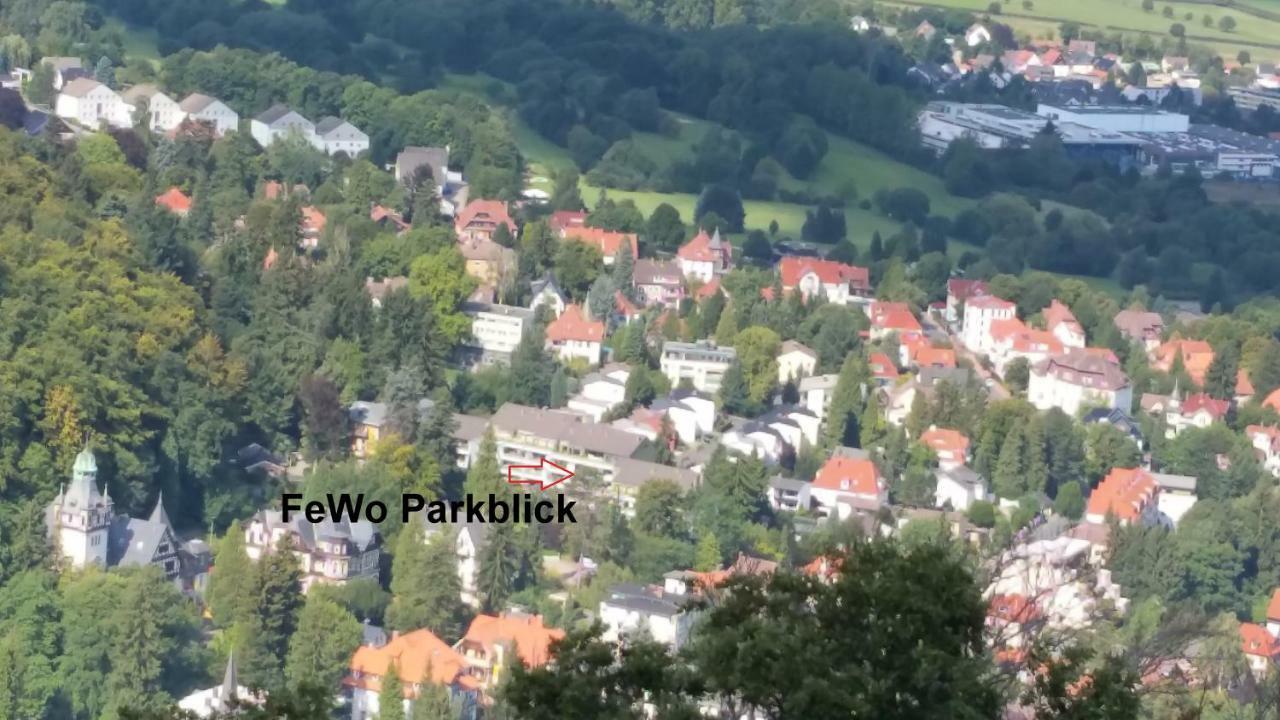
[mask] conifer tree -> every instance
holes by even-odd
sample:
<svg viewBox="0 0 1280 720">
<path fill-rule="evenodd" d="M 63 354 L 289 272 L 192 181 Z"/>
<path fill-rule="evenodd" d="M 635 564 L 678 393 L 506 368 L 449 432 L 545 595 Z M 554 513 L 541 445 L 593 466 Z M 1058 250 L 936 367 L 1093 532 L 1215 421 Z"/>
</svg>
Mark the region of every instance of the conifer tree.
<svg viewBox="0 0 1280 720">
<path fill-rule="evenodd" d="M 287 654 L 289 640 L 296 630 L 298 615 L 302 606 L 301 575 L 297 560 L 293 554 L 291 538 L 285 534 L 276 547 L 262 557 L 257 564 L 255 605 L 246 629 L 244 639 L 247 644 L 243 669 L 252 686 L 269 689 L 281 687 L 283 683 L 284 660 Z"/>
<path fill-rule="evenodd" d="M 643 317 L 627 327 L 621 348 L 622 360 L 629 363 L 644 363 L 647 359 L 645 340 L 647 332 L 647 322 Z"/>
<path fill-rule="evenodd" d="M 416 525 L 402 531 L 397 541 L 392 570 L 391 589 L 394 597 L 387 611 L 386 622 L 392 629 L 403 632 L 426 628 L 449 642 L 460 637 L 465 610 L 460 599 L 461 589 L 451 535 L 445 531 L 435 532 L 425 543 Z"/>
<path fill-rule="evenodd" d="M 719 319 L 716 326 L 715 335 L 716 343 L 720 345 L 731 346 L 735 341 L 739 328 L 736 309 L 733 305 L 727 305 L 719 315 Z"/>
<path fill-rule="evenodd" d="M 432 409 L 418 426 L 415 445 L 434 459 L 438 467 L 451 467 L 456 459 L 455 443 L 453 436 L 457 428 L 457 421 L 453 418 L 457 409 L 452 396 L 447 387 L 442 387 L 432 394 Z"/>
<path fill-rule="evenodd" d="M 490 525 L 487 541 L 479 556 L 479 569 L 476 585 L 482 600 L 482 606 L 486 612 L 496 612 L 502 609 L 507 599 L 514 590 L 514 582 L 517 571 L 517 552 L 513 526 L 509 524 Z"/>
<path fill-rule="evenodd" d="M 207 596 L 207 601 L 213 615 L 215 624 L 224 628 L 239 620 L 247 618 L 254 606 L 254 590 L 255 572 L 244 546 L 243 535 L 234 524 L 217 543 L 214 561 L 215 572 L 210 574 Z"/>
<path fill-rule="evenodd" d="M 459 713 L 455 707 L 446 688 L 432 681 L 432 667 L 428 664 L 416 698 L 412 702 L 410 720 L 457 720 Z"/>
<path fill-rule="evenodd" d="M 859 447 L 859 415 L 863 409 L 863 388 L 868 379 L 868 371 L 865 363 L 858 355 L 851 353 L 845 357 L 840 370 L 828 413 L 825 427 L 827 440 L 830 445 Z"/>
<path fill-rule="evenodd" d="M 286 676 L 290 685 L 295 688 L 306 686 L 337 687 L 346 671 L 352 655 L 362 642 L 362 628 L 360 622 L 347 610 L 333 601 L 314 593 L 308 597 L 299 615 L 298 628 L 290 640 L 286 666 Z"/>
<path fill-rule="evenodd" d="M 695 558 L 695 569 L 701 572 L 711 572 L 720 568 L 722 561 L 722 551 L 714 533 L 708 531 L 698 541 Z"/>
<path fill-rule="evenodd" d="M 879 400 L 875 393 L 871 393 L 867 401 L 858 423 L 860 447 L 866 449 L 874 447 L 882 441 L 888 433 L 888 426 L 881 411 Z"/>
<path fill-rule="evenodd" d="M 1024 479 L 1027 468 L 1024 463 L 1027 457 L 1026 435 L 1020 427 L 1015 427 L 1006 436 L 996 463 L 992 479 L 993 489 L 1001 498 L 1016 499 L 1025 493 L 1026 489 Z"/>
<path fill-rule="evenodd" d="M 616 254 L 611 274 L 614 287 L 630 300 L 634 301 L 636 297 L 634 282 L 634 272 L 635 262 L 631 252 L 629 243 L 623 243 Z"/>
<path fill-rule="evenodd" d="M 170 699 L 162 685 L 165 664 L 176 649 L 166 636 L 161 621 L 171 610 L 167 604 L 180 601 L 165 580 L 156 567 L 151 566 L 141 570 L 127 579 L 114 618 L 105 621 L 115 623 L 115 640 L 107 686 L 111 700 L 106 716 L 114 716 L 124 709 L 138 710 L 159 709 Z"/>
<path fill-rule="evenodd" d="M 381 686 L 379 694 L 379 712 L 376 720 L 406 720 L 403 701 L 404 699 L 402 682 L 399 669 L 394 661 L 392 661 L 381 679 Z"/>
<path fill-rule="evenodd" d="M 1047 460 L 1048 443 L 1045 434 L 1044 424 L 1041 418 L 1037 416 L 1022 428 L 1024 435 L 1024 457 L 1023 464 L 1025 476 L 1022 484 L 1028 492 L 1039 493 L 1048 491 L 1049 471 Z"/>
<path fill-rule="evenodd" d="M 496 439 L 491 426 L 483 436 L 478 454 L 468 470 L 464 485 L 464 492 L 478 498 L 487 498 L 490 493 L 501 496 L 508 491 L 502 477 L 498 463 Z"/>
<path fill-rule="evenodd" d="M 1204 391 L 1212 397 L 1222 400 L 1229 400 L 1234 397 L 1239 359 L 1238 352 L 1234 345 L 1228 345 L 1215 354 L 1214 358 L 1206 373 Z"/>
<path fill-rule="evenodd" d="M 558 408 L 562 407 L 566 404 L 568 396 L 568 385 L 567 376 L 562 366 L 557 365 L 556 369 L 552 376 L 549 392 L 549 406 L 553 408 Z"/>
<path fill-rule="evenodd" d="M 752 414 L 753 406 L 749 396 L 749 387 L 741 365 L 738 361 L 734 360 L 724 374 L 719 391 L 719 396 L 723 410 L 728 413 L 747 415 Z"/>
</svg>

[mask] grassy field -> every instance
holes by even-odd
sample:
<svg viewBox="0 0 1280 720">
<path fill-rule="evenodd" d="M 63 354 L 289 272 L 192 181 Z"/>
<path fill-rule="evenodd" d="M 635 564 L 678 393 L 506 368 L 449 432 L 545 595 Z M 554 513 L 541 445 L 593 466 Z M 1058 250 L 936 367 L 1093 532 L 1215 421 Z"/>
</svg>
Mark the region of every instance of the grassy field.
<svg viewBox="0 0 1280 720">
<path fill-rule="evenodd" d="M 1242 7 L 1231 8 L 1205 3 L 1156 1 L 1153 12 L 1143 11 L 1140 0 L 1032 0 L 1033 4 L 1028 10 L 1017 0 L 1003 0 L 1000 21 L 1008 23 L 1018 32 L 1044 39 L 1056 37 L 1058 24 L 1066 22 L 1124 32 L 1140 32 L 1167 37 L 1170 26 L 1177 21 L 1185 26 L 1190 42 L 1209 46 L 1232 60 L 1240 49 L 1249 50 L 1254 59 L 1280 57 L 1280 22 L 1248 14 Z M 927 5 L 985 13 L 991 3 L 987 0 L 910 0 L 902 5 Z M 1253 0 L 1252 4 L 1265 11 L 1280 11 L 1280 0 Z M 1230 32 L 1220 30 L 1216 23 L 1226 14 L 1236 19 L 1236 28 Z M 1209 28 L 1202 24 L 1202 18 L 1208 15 L 1214 24 Z M 1172 11 L 1172 17 L 1163 16 L 1166 6 Z"/>
<path fill-rule="evenodd" d="M 143 28 L 131 26 L 118 18 L 108 17 L 104 22 L 105 27 L 120 34 L 122 38 L 125 57 L 146 60 L 154 64 L 160 60 L 160 55 L 157 44 L 157 32 L 151 28 Z"/>
</svg>

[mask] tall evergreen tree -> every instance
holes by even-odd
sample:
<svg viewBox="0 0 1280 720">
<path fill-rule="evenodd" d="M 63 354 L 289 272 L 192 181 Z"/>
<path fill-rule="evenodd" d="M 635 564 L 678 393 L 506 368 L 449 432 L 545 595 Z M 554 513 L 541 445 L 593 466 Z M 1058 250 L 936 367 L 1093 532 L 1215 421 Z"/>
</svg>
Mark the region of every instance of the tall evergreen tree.
<svg viewBox="0 0 1280 720">
<path fill-rule="evenodd" d="M 361 624 L 347 609 L 322 596 L 314 594 L 308 597 L 299 615 L 297 630 L 290 640 L 285 672 L 289 685 L 298 689 L 309 685 L 329 688 L 338 686 L 348 667 L 352 654 L 361 643 L 363 635 Z"/>
<path fill-rule="evenodd" d="M 379 712 L 376 720 L 406 720 L 404 705 L 403 685 L 400 676 L 400 670 L 393 660 L 382 677 L 379 695 Z"/>
<path fill-rule="evenodd" d="M 739 328 L 736 310 L 733 305 L 726 305 L 720 314 L 715 332 L 715 339 L 718 344 L 723 345 L 732 345 L 736 338 Z"/>
<path fill-rule="evenodd" d="M 489 427 L 482 439 L 478 453 L 468 470 L 464 486 L 464 492 L 478 498 L 486 498 L 490 493 L 501 496 L 509 490 L 500 471 L 498 463 L 496 439 L 492 427 Z"/>
<path fill-rule="evenodd" d="M 460 714 L 449 695 L 449 691 L 445 687 L 430 681 L 431 669 L 429 665 L 424 679 L 420 685 L 417 697 L 413 700 L 411 709 L 410 720 L 458 720 Z"/>
<path fill-rule="evenodd" d="M 229 627 L 234 621 L 246 619 L 253 609 L 255 600 L 255 572 L 244 546 L 243 535 L 234 524 L 217 543 L 214 561 L 215 572 L 211 573 L 206 598 L 213 615 L 215 624 L 221 627 Z"/>
<path fill-rule="evenodd" d="M 552 376 L 549 392 L 549 406 L 553 408 L 558 408 L 562 407 L 566 404 L 568 397 L 568 381 L 566 372 L 562 366 L 557 365 L 556 369 Z"/>
<path fill-rule="evenodd" d="M 461 587 L 457 573 L 456 558 L 450 534 L 444 531 L 436 532 L 425 543 L 416 525 L 402 531 L 396 545 L 396 553 L 393 562 L 391 588 L 394 597 L 387 611 L 386 625 L 397 631 L 406 632 L 426 627 L 439 637 L 451 641 L 461 636 L 465 611 L 460 598 Z"/>
<path fill-rule="evenodd" d="M 244 668 L 246 676 L 254 687 L 272 689 L 282 687 L 284 678 L 284 660 L 287 656 L 289 639 L 295 633 L 299 613 L 302 606 L 301 575 L 297 560 L 292 551 L 291 537 L 285 534 L 276 547 L 262 557 L 257 563 L 256 598 L 254 610 L 247 625 L 245 637 L 246 645 Z"/>
<path fill-rule="evenodd" d="M 514 590 L 515 577 L 518 570 L 518 558 L 513 526 L 509 524 L 498 524 L 490 527 L 486 541 L 479 558 L 479 567 L 476 585 L 481 596 L 483 609 L 488 612 L 496 612 L 502 609 L 507 599 Z"/>
<path fill-rule="evenodd" d="M 701 572 L 710 572 L 720 568 L 722 561 L 722 551 L 714 533 L 708 531 L 698 541 L 695 558 L 695 569 Z"/>
<path fill-rule="evenodd" d="M 1040 416 L 1036 416 L 1023 428 L 1024 436 L 1024 459 L 1023 463 L 1025 475 L 1024 484 L 1028 492 L 1040 493 L 1049 491 L 1048 441 L 1046 437 L 1044 424 Z"/>
<path fill-rule="evenodd" d="M 864 406 L 863 393 L 868 377 L 868 370 L 864 361 L 857 355 L 852 353 L 847 355 L 842 363 L 826 420 L 825 435 L 829 444 L 859 447 L 858 417 Z"/>
<path fill-rule="evenodd" d="M 723 409 L 726 413 L 748 415 L 752 414 L 753 404 L 749 396 L 749 387 L 741 365 L 736 359 L 730 365 L 723 377 L 719 391 L 719 397 Z"/>
<path fill-rule="evenodd" d="M 614 287 L 630 300 L 635 301 L 636 297 L 634 282 L 634 272 L 635 262 L 628 244 L 624 243 L 616 254 L 611 274 Z"/>
<path fill-rule="evenodd" d="M 510 381 L 510 398 L 512 402 L 539 407 L 545 406 L 549 398 L 549 390 L 551 377 L 554 371 L 554 363 L 545 350 L 545 328 L 536 327 L 525 333 L 512 355 Z"/>
<path fill-rule="evenodd" d="M 1004 499 L 1015 499 L 1021 497 L 1027 490 L 1025 479 L 1027 468 L 1025 464 L 1028 457 L 1027 448 L 1027 440 L 1025 432 L 1019 427 L 1012 430 L 1006 435 L 993 473 L 992 482 L 995 493 Z"/>
<path fill-rule="evenodd" d="M 1212 397 L 1223 400 L 1230 400 L 1235 396 L 1236 378 L 1239 362 L 1239 353 L 1234 344 L 1227 344 L 1217 352 L 1206 373 L 1204 391 Z"/>
</svg>

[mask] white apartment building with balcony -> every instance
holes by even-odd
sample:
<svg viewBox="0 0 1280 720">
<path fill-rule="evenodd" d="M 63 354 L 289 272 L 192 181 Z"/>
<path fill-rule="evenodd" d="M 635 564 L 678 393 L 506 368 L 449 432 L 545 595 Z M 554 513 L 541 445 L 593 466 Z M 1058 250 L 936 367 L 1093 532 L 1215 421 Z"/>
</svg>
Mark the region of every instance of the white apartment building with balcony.
<svg viewBox="0 0 1280 720">
<path fill-rule="evenodd" d="M 726 371 L 736 358 L 736 351 L 731 347 L 719 347 L 710 341 L 701 341 L 690 343 L 669 341 L 664 343 L 660 363 L 661 370 L 671 382 L 672 387 L 678 387 L 685 381 L 689 381 L 696 390 L 709 393 L 717 392 Z"/>
</svg>

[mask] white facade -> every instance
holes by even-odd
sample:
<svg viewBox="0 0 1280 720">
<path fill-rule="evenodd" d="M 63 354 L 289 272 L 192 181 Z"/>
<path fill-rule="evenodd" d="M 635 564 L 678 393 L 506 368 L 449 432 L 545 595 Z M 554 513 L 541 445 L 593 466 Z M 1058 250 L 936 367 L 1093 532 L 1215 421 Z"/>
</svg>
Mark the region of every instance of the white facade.
<svg viewBox="0 0 1280 720">
<path fill-rule="evenodd" d="M 319 123 L 316 128 L 316 146 L 330 156 L 339 152 L 344 152 L 350 157 L 354 157 L 368 150 L 370 143 L 368 136 L 348 121 L 331 118 L 326 118 Z"/>
<path fill-rule="evenodd" d="M 1096 105 L 1074 107 L 1037 104 L 1037 114 L 1051 120 L 1056 124 L 1067 122 L 1095 129 L 1116 132 L 1151 132 L 1170 133 L 1187 132 L 1189 128 L 1189 116 L 1161 110 L 1157 107 Z"/>
<path fill-rule="evenodd" d="M 140 99 L 138 106 L 145 102 L 149 118 L 148 126 L 152 131 L 161 132 L 171 130 L 180 124 L 185 115 L 181 110 L 177 101 L 160 91 L 156 91 L 148 98 Z M 135 104 L 134 110 L 140 109 Z"/>
<path fill-rule="evenodd" d="M 113 504 L 109 496 L 100 493 L 97 484 L 97 471 L 96 460 L 90 451 L 85 450 L 78 455 L 75 462 L 71 487 L 56 500 L 49 510 L 49 526 L 59 552 L 71 567 L 78 569 L 93 565 L 103 568 L 107 567 L 110 529 L 113 513 Z"/>
<path fill-rule="evenodd" d="M 585 377 L 578 393 L 569 399 L 567 405 L 569 409 L 583 414 L 591 418 L 593 422 L 600 422 L 606 413 L 625 402 L 625 388 L 630 375 L 629 369 L 623 365 L 605 368 L 600 373 L 593 373 Z"/>
<path fill-rule="evenodd" d="M 1033 367 L 1028 388 L 1028 399 L 1037 409 L 1044 410 L 1056 407 L 1068 415 L 1075 416 L 1085 407 L 1104 407 L 1129 412 L 1132 405 L 1132 386 L 1126 385 L 1114 390 L 1102 388 L 1093 388 L 1061 380 L 1048 373 L 1039 373 Z"/>
<path fill-rule="evenodd" d="M 477 578 L 479 566 L 479 549 L 477 539 L 471 526 L 463 526 L 459 531 L 455 539 L 455 547 L 457 562 L 457 568 L 461 589 L 461 600 L 470 606 L 478 608 L 481 604 L 477 586 Z"/>
<path fill-rule="evenodd" d="M 935 494 L 935 506 L 941 508 L 948 507 L 960 511 L 966 511 L 974 502 L 988 499 L 989 493 L 984 479 L 966 468 L 958 468 L 954 470 L 940 470 L 935 473 L 937 482 Z"/>
<path fill-rule="evenodd" d="M 472 318 L 471 335 L 471 344 L 481 349 L 484 354 L 499 358 L 509 358 L 522 339 L 526 329 L 533 316 L 532 311 L 520 307 L 480 303 L 464 304 L 463 311 Z"/>
<path fill-rule="evenodd" d="M 689 381 L 694 388 L 702 392 L 715 393 L 719 389 L 723 376 L 736 357 L 736 351 L 730 347 L 719 347 L 707 340 L 696 343 L 665 342 L 659 366 L 674 387 L 679 387 L 683 381 Z"/>
<path fill-rule="evenodd" d="M 255 117 L 250 124 L 250 134 L 262 147 L 267 147 L 277 140 L 292 134 L 296 134 L 309 142 L 314 142 L 315 130 L 314 124 L 295 111 L 287 110 L 280 115 L 272 119 L 268 122 Z"/>
<path fill-rule="evenodd" d="M 673 650 L 679 650 L 688 640 L 695 618 L 695 614 L 685 611 L 683 607 L 684 594 L 667 592 L 665 587 L 661 590 L 625 585 L 613 588 L 599 606 L 599 619 L 604 626 L 603 639 L 610 642 L 617 642 L 627 636 L 640 635 L 661 643 Z"/>
<path fill-rule="evenodd" d="M 964 345 L 973 352 L 985 354 L 992 350 L 992 341 L 990 331 L 992 323 L 998 320 L 1010 320 L 1016 318 L 1016 306 L 992 296 L 971 298 L 964 306 L 961 335 Z"/>
<path fill-rule="evenodd" d="M 67 84 L 57 98 L 55 104 L 55 113 L 58 117 L 74 121 L 87 128 L 96 129 L 105 124 L 113 127 L 127 128 L 132 126 L 131 109 L 119 95 L 105 85 L 86 78 L 79 78 Z"/>
<path fill-rule="evenodd" d="M 816 353 L 809 349 L 797 343 L 784 343 L 782 350 L 777 359 L 779 384 L 783 384 L 790 380 L 798 381 L 803 378 L 812 375 L 815 370 L 817 361 Z"/>
<path fill-rule="evenodd" d="M 222 101 L 205 96 L 193 95 L 183 101 L 182 106 L 192 108 L 188 111 L 183 111 L 184 117 L 196 121 L 209 124 L 220 135 L 237 130 L 239 125 L 239 115 Z"/>
<path fill-rule="evenodd" d="M 804 377 L 799 384 L 800 399 L 804 407 L 821 419 L 825 419 L 830 407 L 831 402 L 838 380 L 838 375 L 834 374 Z"/>
</svg>

